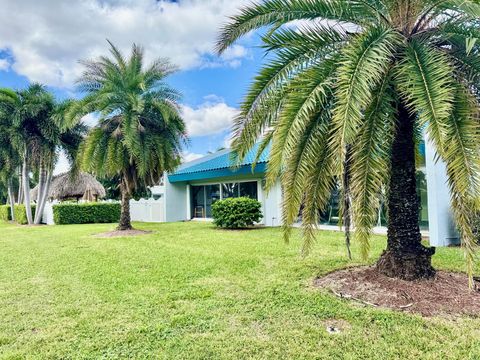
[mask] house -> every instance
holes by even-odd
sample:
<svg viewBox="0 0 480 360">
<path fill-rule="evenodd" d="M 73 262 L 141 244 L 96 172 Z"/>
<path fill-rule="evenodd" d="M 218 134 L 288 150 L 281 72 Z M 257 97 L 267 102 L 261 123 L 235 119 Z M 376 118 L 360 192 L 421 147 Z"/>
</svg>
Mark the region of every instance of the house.
<svg viewBox="0 0 480 360">
<path fill-rule="evenodd" d="M 194 161 L 183 164 L 173 173 L 166 175 L 162 185 L 153 189 L 154 196 L 159 199 L 157 205 L 165 211 L 158 219 L 168 222 L 211 219 L 212 205 L 215 201 L 229 197 L 248 196 L 259 200 L 262 206 L 263 222 L 265 226 L 281 226 L 281 214 L 282 190 L 279 180 L 268 193 L 263 190 L 264 178 L 268 157 L 268 147 L 260 156 L 253 170 L 252 168 L 258 148 L 254 147 L 239 166 L 232 168 L 231 151 L 227 149 L 211 154 Z M 419 167 L 417 178 L 421 206 L 419 222 L 421 229 L 430 236 L 430 245 L 435 246 L 445 246 L 458 243 L 459 239 L 451 215 L 449 193 L 447 184 L 445 167 L 442 162 L 435 159 L 435 150 L 426 138 L 421 145 L 420 152 L 422 156 L 422 161 Z M 338 196 L 334 191 L 330 204 L 321 217 L 320 225 L 337 225 L 339 214 Z M 385 210 L 382 206 L 379 212 L 377 224 L 379 228 L 385 227 Z"/>
<path fill-rule="evenodd" d="M 165 221 L 204 220 L 211 218 L 212 204 L 217 200 L 232 197 L 247 196 L 258 200 L 262 203 L 263 224 L 267 226 L 279 226 L 281 222 L 281 202 L 282 196 L 280 182 L 276 183 L 274 187 L 267 193 L 263 190 L 263 182 L 268 154 L 268 148 L 261 155 L 253 171 L 252 166 L 258 148 L 254 148 L 248 154 L 242 163 L 237 168 L 232 168 L 231 153 L 229 149 L 222 150 L 191 162 L 186 163 L 179 167 L 176 172 L 165 176 L 163 187 L 156 189 L 161 189 L 165 206 Z"/>
</svg>

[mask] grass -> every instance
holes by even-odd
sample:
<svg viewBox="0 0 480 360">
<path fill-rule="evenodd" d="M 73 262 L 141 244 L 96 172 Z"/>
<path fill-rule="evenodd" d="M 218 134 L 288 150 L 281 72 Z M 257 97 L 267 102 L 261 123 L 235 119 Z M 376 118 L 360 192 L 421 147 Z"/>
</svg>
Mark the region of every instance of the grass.
<svg viewBox="0 0 480 360">
<path fill-rule="evenodd" d="M 152 230 L 153 234 L 132 238 L 95 238 L 93 234 L 113 229 L 113 225 L 93 225 L 42 227 L 22 227 L 4 224 L 0 228 L 0 359 L 40 358 L 105 358 L 232 359 L 310 358 L 325 359 L 480 359 L 480 319 L 466 318 L 449 319 L 427 318 L 386 310 L 364 307 L 312 288 L 310 283 L 314 277 L 353 264 L 346 260 L 342 234 L 321 231 L 314 253 L 306 259 L 298 257 L 299 239 L 294 239 L 288 246 L 282 242 L 279 229 L 264 229 L 242 232 L 217 230 L 205 223 L 174 223 L 170 224 L 136 224 L 139 229 Z M 464 265 L 461 250 L 452 248 L 443 248 L 436 251 L 435 267 L 462 271 Z M 343 321 L 347 326 L 341 334 L 329 334 L 325 329 L 331 320 Z M 384 246 L 384 239 L 376 236 L 372 245 L 372 262 Z"/>
</svg>

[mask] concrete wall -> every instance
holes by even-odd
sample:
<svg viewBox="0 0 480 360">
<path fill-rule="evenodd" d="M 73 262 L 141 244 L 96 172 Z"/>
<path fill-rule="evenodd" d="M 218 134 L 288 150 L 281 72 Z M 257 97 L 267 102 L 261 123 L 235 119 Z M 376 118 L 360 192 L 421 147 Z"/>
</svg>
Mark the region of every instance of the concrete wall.
<svg viewBox="0 0 480 360">
<path fill-rule="evenodd" d="M 188 196 L 187 185 L 184 183 L 170 183 L 167 176 L 165 176 L 165 193 L 164 197 L 165 203 L 165 222 L 172 222 L 188 220 L 190 219 L 187 208 Z"/>
</svg>

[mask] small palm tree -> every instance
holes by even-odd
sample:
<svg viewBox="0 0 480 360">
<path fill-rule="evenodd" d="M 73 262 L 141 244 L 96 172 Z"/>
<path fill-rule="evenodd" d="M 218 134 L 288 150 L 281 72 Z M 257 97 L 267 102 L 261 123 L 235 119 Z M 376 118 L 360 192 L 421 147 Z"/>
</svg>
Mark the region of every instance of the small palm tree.
<svg viewBox="0 0 480 360">
<path fill-rule="evenodd" d="M 133 44 L 131 56 L 127 60 L 114 45 L 109 42 L 112 58 L 102 57 L 97 60 L 83 62 L 86 69 L 79 81 L 80 89 L 87 92 L 86 97 L 71 108 L 70 118 L 73 122 L 89 112 L 98 112 L 101 116 L 98 125 L 91 130 L 81 149 L 80 167 L 101 177 L 119 177 L 122 207 L 119 230 L 127 230 L 132 228 L 130 220 L 129 203 L 132 193 L 139 185 L 150 186 L 157 184 L 165 171 L 172 171 L 181 161 L 181 146 L 186 140 L 185 125 L 179 113 L 179 93 L 163 82 L 175 69 L 166 59 L 158 59 L 144 69 L 143 48 Z"/>
<path fill-rule="evenodd" d="M 272 185 L 280 173 L 285 196 L 283 204 L 286 237 L 303 202 L 304 250 L 308 251 L 315 236 L 313 229 L 318 219 L 318 210 L 325 207 L 336 179 L 342 176 L 347 149 L 352 152 L 349 159 L 351 208 L 356 238 L 362 243 L 363 257 L 367 256 L 370 233 L 376 219 L 381 188 L 388 189 L 388 245 L 377 264 L 378 270 L 386 275 L 406 279 L 429 278 L 436 274 L 430 262 L 434 249 L 422 245 L 418 222 L 419 203 L 417 197 L 415 175 L 415 150 L 424 129 L 435 146 L 439 156 L 446 164 L 454 214 L 465 250 L 468 272 L 472 274 L 475 243 L 471 225 L 471 207 L 478 207 L 480 183 L 479 159 L 480 29 L 480 3 L 476 0 L 267 0 L 244 8 L 222 29 L 217 48 L 222 52 L 244 35 L 256 29 L 267 28 L 262 34 L 263 47 L 270 54 L 269 61 L 259 73 L 246 97 L 235 125 L 234 148 L 242 159 L 258 138 L 263 138 L 259 152 L 268 144 L 272 143 L 267 174 L 267 187 Z M 295 20 L 298 26 L 283 26 Z"/>
</svg>

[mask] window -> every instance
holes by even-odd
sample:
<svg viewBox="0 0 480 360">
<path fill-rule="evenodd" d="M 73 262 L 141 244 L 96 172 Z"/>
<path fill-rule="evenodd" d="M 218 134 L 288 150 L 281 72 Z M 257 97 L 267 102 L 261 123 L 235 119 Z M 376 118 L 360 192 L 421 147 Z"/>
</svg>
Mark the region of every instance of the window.
<svg viewBox="0 0 480 360">
<path fill-rule="evenodd" d="M 258 199 L 257 188 L 257 182 L 255 181 L 253 182 L 247 182 L 239 183 L 240 191 L 240 196 L 243 197 L 248 197 L 254 199 Z"/>
<path fill-rule="evenodd" d="M 242 196 L 254 199 L 258 199 L 257 181 L 249 181 L 251 182 L 229 183 L 195 186 L 191 186 L 191 218 L 210 218 L 212 215 L 212 206 L 217 200 Z"/>
<path fill-rule="evenodd" d="M 212 206 L 216 201 L 220 200 L 220 187 L 219 183 L 214 185 L 208 185 L 204 188 L 206 188 L 206 217 L 212 217 Z"/>
<path fill-rule="evenodd" d="M 224 199 L 232 197 L 239 197 L 239 187 L 238 183 L 226 183 L 222 184 L 222 198 Z"/>
</svg>

